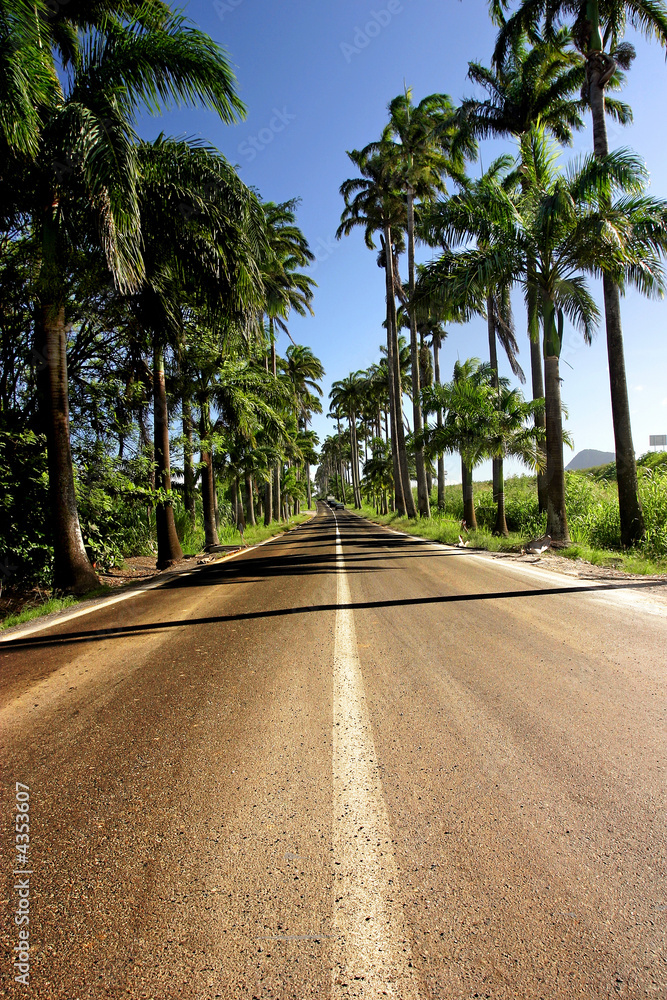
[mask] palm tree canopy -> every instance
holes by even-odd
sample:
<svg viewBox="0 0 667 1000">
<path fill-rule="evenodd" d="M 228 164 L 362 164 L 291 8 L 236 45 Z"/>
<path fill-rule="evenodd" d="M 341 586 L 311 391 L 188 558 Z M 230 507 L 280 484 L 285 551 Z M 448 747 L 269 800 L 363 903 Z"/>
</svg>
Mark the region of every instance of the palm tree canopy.
<svg viewBox="0 0 667 1000">
<path fill-rule="evenodd" d="M 548 39 L 554 37 L 564 20 L 571 21 L 573 37 L 580 51 L 585 52 L 606 48 L 613 56 L 620 55 L 619 64 L 623 65 L 634 54 L 629 49 L 621 50 L 622 40 L 628 23 L 649 38 L 655 38 L 663 45 L 667 45 L 667 5 L 661 0 L 596 0 L 592 3 L 588 0 L 522 0 L 508 20 L 504 15 L 510 5 L 508 0 L 491 0 L 490 7 L 500 27 L 493 59 L 496 66 L 502 65 L 511 40 L 521 35 L 535 36 L 544 24 L 543 34 Z M 596 13 L 598 20 L 596 24 L 592 18 Z"/>
<path fill-rule="evenodd" d="M 449 200 L 449 217 L 443 208 L 440 219 L 444 236 L 453 246 L 483 236 L 475 248 L 458 251 L 446 250 L 440 259 L 422 268 L 422 285 L 426 291 L 443 283 L 450 286 L 450 293 L 455 300 L 469 298 L 480 303 L 490 283 L 520 281 L 528 292 L 528 284 L 534 282 L 543 303 L 548 300 L 559 315 L 561 327 L 565 315 L 582 330 L 587 341 L 592 337 L 600 314 L 581 273 L 613 275 L 615 281 L 631 283 L 646 293 L 661 294 L 665 279 L 660 254 L 667 248 L 666 203 L 643 195 L 647 172 L 639 158 L 625 150 L 617 151 L 600 160 L 590 156 L 571 165 L 564 175 L 557 170 L 558 151 L 542 129 L 533 129 L 522 138 L 521 164 L 531 180 L 524 193 L 508 191 L 496 179 L 487 185 L 481 202 L 465 193 Z M 527 260 L 535 270 L 528 273 Z"/>
<path fill-rule="evenodd" d="M 55 75 L 53 54 L 42 39 L 43 17 L 15 69 L 15 83 L 23 61 L 31 58 L 30 69 L 44 67 L 43 74 L 54 77 L 48 93 L 28 94 L 28 100 L 37 100 L 35 116 L 25 115 L 33 137 L 11 128 L 24 107 L 12 102 L 12 91 L 0 101 L 0 124 L 4 128 L 5 142 L 13 141 L 13 154 L 31 153 L 29 185 L 35 207 L 55 206 L 50 224 L 57 227 L 63 247 L 74 242 L 82 224 L 82 213 L 93 222 L 111 270 L 121 288 L 135 287 L 141 279 L 142 266 L 139 226 L 137 139 L 132 125 L 140 107 L 155 113 L 171 106 L 198 103 L 215 110 L 226 123 L 242 117 L 245 110 L 235 91 L 235 81 L 225 52 L 181 15 L 165 13 L 163 6 L 150 3 L 138 7 L 138 17 L 122 19 L 109 13 L 113 5 L 100 3 L 94 7 L 100 16 L 93 26 L 90 13 L 87 27 L 79 27 L 74 20 L 56 22 L 75 27 L 76 51 L 62 83 Z M 119 8 L 124 14 L 137 5 L 120 4 Z"/>
<path fill-rule="evenodd" d="M 388 226 L 392 229 L 403 229 L 407 224 L 407 213 L 405 203 L 396 176 L 387 170 L 386 161 L 378 150 L 379 144 L 373 143 L 361 150 L 348 151 L 347 155 L 358 168 L 362 176 L 345 181 L 341 186 L 340 193 L 344 198 L 345 206 L 336 235 L 338 239 L 351 233 L 354 228 L 363 226 L 366 245 L 370 250 L 375 249 L 374 235 Z"/>
</svg>

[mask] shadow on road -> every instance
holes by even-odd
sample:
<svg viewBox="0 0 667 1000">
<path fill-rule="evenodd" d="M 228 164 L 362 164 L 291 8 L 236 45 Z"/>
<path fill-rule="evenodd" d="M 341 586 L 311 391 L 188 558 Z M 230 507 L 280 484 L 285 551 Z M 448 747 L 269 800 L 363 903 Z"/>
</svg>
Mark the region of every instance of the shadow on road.
<svg viewBox="0 0 667 1000">
<path fill-rule="evenodd" d="M 339 608 L 355 611 L 396 607 L 421 606 L 456 603 L 543 597 L 558 597 L 577 594 L 596 593 L 619 590 L 642 589 L 659 586 L 667 586 L 667 581 L 648 581 L 644 582 L 621 583 L 518 590 L 501 592 L 446 595 L 431 597 L 419 597 L 397 600 L 361 602 L 342 605 L 336 603 L 264 610 L 228 615 L 195 618 L 165 622 L 159 622 L 64 633 L 53 636 L 29 636 L 4 643 L 3 651 L 15 648 L 43 647 L 99 641 L 134 635 L 150 634 L 155 631 L 274 618 L 295 615 L 306 615 L 335 611 Z"/>
</svg>

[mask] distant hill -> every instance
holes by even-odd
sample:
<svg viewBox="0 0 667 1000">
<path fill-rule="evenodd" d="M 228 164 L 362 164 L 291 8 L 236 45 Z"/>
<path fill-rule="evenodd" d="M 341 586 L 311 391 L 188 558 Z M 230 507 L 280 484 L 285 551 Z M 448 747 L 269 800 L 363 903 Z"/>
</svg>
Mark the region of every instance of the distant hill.
<svg viewBox="0 0 667 1000">
<path fill-rule="evenodd" d="M 615 461 L 615 454 L 591 449 L 586 449 L 576 454 L 566 467 L 567 471 L 577 471 L 607 464 Z"/>
</svg>

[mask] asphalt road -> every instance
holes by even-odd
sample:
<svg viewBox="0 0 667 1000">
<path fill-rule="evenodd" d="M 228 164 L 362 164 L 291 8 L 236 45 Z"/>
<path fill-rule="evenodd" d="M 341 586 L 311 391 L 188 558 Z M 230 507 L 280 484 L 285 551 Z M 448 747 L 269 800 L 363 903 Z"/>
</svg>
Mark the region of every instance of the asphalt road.
<svg viewBox="0 0 667 1000">
<path fill-rule="evenodd" d="M 64 1000 L 111 998 L 397 998 L 401 1000 L 666 998 L 667 988 L 666 920 L 667 606 L 666 584 L 586 583 L 406 538 L 322 507 L 315 520 L 287 536 L 118 604 L 0 643 L 0 760 L 3 773 L 1 995 Z M 16 783 L 30 816 L 26 852 L 15 847 Z M 18 946 L 29 959 L 29 987 L 14 980 Z"/>
</svg>

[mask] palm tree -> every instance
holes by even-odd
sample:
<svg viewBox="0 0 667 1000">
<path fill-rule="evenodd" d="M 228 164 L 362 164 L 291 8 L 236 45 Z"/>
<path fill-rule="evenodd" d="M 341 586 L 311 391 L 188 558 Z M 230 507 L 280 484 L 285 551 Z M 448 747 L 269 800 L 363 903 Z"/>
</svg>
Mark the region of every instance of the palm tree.
<svg viewBox="0 0 667 1000">
<path fill-rule="evenodd" d="M 214 354 L 210 364 L 216 365 L 216 356 L 225 350 L 219 344 L 230 336 L 242 336 L 242 326 L 229 320 L 260 303 L 263 290 L 259 267 L 259 254 L 263 232 L 261 207 L 254 194 L 245 187 L 227 161 L 213 148 L 159 137 L 154 143 L 141 143 L 138 153 L 141 170 L 140 201 L 145 277 L 130 303 L 138 323 L 153 347 L 155 456 L 158 488 L 170 491 L 169 418 L 164 371 L 164 354 L 170 343 L 175 345 L 182 338 L 188 310 L 195 313 L 199 327 L 190 330 L 190 339 L 202 340 L 197 363 L 206 367 L 203 348 Z M 162 500 L 157 505 L 158 566 L 163 568 L 182 557 L 170 502 Z M 206 511 L 213 496 L 212 452 L 204 448 L 203 498 Z M 209 436 L 208 401 L 200 398 L 200 434 L 205 441 Z M 208 340 L 200 330 L 209 326 Z"/>
<path fill-rule="evenodd" d="M 536 31 L 544 19 L 546 36 L 552 36 L 558 19 L 571 19 L 577 48 L 586 56 L 586 98 L 592 113 L 594 154 L 602 161 L 609 153 L 605 114 L 610 102 L 604 93 L 619 67 L 628 69 L 635 55 L 633 47 L 622 40 L 627 21 L 647 36 L 656 38 L 663 46 L 667 46 L 667 5 L 661 0 L 523 0 L 516 11 L 506 22 L 503 13 L 509 5 L 505 0 L 492 0 L 491 9 L 501 26 L 494 55 L 495 64 L 500 65 L 511 40 L 524 33 Z M 644 520 L 638 493 L 636 465 L 631 426 L 623 343 L 619 286 L 609 272 L 603 275 L 603 288 L 612 409 L 615 440 L 617 478 L 622 544 L 628 546 L 641 539 L 644 533 Z"/>
<path fill-rule="evenodd" d="M 525 402 L 519 389 L 510 389 L 508 379 L 499 377 L 491 364 L 480 364 L 477 358 L 462 362 L 455 362 L 453 381 L 445 385 L 436 385 L 425 390 L 423 394 L 425 409 L 431 412 L 438 408 L 446 413 L 441 425 L 424 433 L 428 453 L 458 450 L 461 454 L 464 518 L 468 527 L 474 529 L 477 525 L 474 503 L 472 475 L 474 467 L 485 458 L 513 456 L 538 469 L 542 461 L 538 443 L 543 432 L 540 427 L 527 425 L 542 402 Z M 501 509 L 504 524 L 504 489 L 501 482 L 497 503 Z"/>
<path fill-rule="evenodd" d="M 211 400 L 215 407 L 217 418 L 212 428 L 215 433 L 224 433 L 231 442 L 231 458 L 235 478 L 244 480 L 247 495 L 250 488 L 248 478 L 258 466 L 247 455 L 248 451 L 257 448 L 260 437 L 265 442 L 269 433 L 273 438 L 287 435 L 285 412 L 293 406 L 294 398 L 289 382 L 282 376 L 274 377 L 251 358 L 229 357 L 221 359 L 210 387 Z M 265 456 L 270 450 L 263 442 L 261 449 Z"/>
<path fill-rule="evenodd" d="M 437 285 L 424 279 L 424 269 L 420 267 L 414 298 L 419 329 L 430 339 L 433 356 L 434 379 L 436 386 L 441 384 L 440 350 L 448 334 L 443 324 L 450 322 L 466 323 L 478 309 L 478 304 L 469 299 L 457 302 L 452 298 L 450 285 Z M 440 511 L 445 509 L 445 476 L 444 453 L 437 453 L 437 504 Z M 422 238 L 429 243 L 435 243 L 435 229 L 430 228 L 436 217 L 438 210 L 436 206 L 432 211 L 424 214 L 421 225 Z M 443 413 L 440 407 L 436 407 L 436 426 L 442 426 Z"/>
<path fill-rule="evenodd" d="M 412 302 L 415 290 L 415 199 L 430 203 L 438 193 L 445 192 L 445 175 L 463 180 L 464 145 L 455 127 L 454 107 L 448 95 L 431 94 L 414 107 L 410 88 L 403 93 L 389 104 L 390 120 L 384 131 L 381 141 L 374 150 L 384 163 L 389 174 L 405 193 L 407 209 L 409 311 L 413 390 L 413 413 L 415 438 L 417 442 L 422 429 L 419 372 L 419 348 L 415 308 Z M 430 505 L 425 463 L 421 447 L 417 444 L 415 450 L 419 512 L 422 517 L 430 517 Z M 464 149 L 472 157 L 475 153 L 475 143 L 469 143 Z"/>
<path fill-rule="evenodd" d="M 357 431 L 357 418 L 363 404 L 363 372 L 358 371 L 351 374 L 344 379 L 334 382 L 329 395 L 333 408 L 339 411 L 348 418 L 350 436 L 352 481 L 355 507 L 360 508 L 362 503 L 361 498 L 359 468 L 359 451 Z"/>
<path fill-rule="evenodd" d="M 497 342 L 501 343 L 514 374 L 522 383 L 526 380 L 517 358 L 518 346 L 515 338 L 508 285 L 494 276 L 485 291 L 485 310 L 486 314 L 490 364 L 498 387 Z M 429 231 L 430 242 L 443 243 L 443 223 L 446 229 L 448 219 L 457 212 L 459 200 L 466 204 L 472 200 L 481 206 L 486 198 L 489 185 L 492 198 L 495 183 L 501 179 L 512 163 L 510 156 L 503 156 L 496 159 L 482 176 L 476 182 L 468 182 L 463 193 L 433 207 L 423 224 Z M 508 535 L 504 514 L 504 507 L 499 500 L 503 487 L 504 476 L 502 455 L 493 458 L 493 489 L 497 512 L 495 533 Z M 483 211 L 477 214 L 481 222 L 475 235 L 479 245 L 486 245 L 492 233 L 491 215 L 484 226 Z"/>
<path fill-rule="evenodd" d="M 388 492 L 392 487 L 392 465 L 389 445 L 380 437 L 374 437 L 371 444 L 372 455 L 364 464 L 364 478 L 362 484 L 362 488 L 365 493 L 375 503 L 377 514 L 388 514 L 388 505 L 387 498 Z"/>
<path fill-rule="evenodd" d="M 378 155 L 372 155 L 368 149 L 348 151 L 349 157 L 363 176 L 343 182 L 340 191 L 345 200 L 345 207 L 337 233 L 337 238 L 350 234 L 354 228 L 360 226 L 364 228 L 366 246 L 375 250 L 374 235 L 379 232 L 382 245 L 382 265 L 385 270 L 387 350 L 387 366 L 396 506 L 399 514 L 414 518 L 416 511 L 411 489 L 403 423 L 403 398 L 398 353 L 398 330 L 396 314 L 396 294 L 401 282 L 397 280 L 396 253 L 399 238 L 394 233 L 405 226 L 406 215 L 403 200 L 392 179 L 387 174 L 386 165 Z"/>
<path fill-rule="evenodd" d="M 308 430 L 308 423 L 313 412 L 322 413 L 322 406 L 317 397 L 324 393 L 318 383 L 324 376 L 325 372 L 322 364 L 309 347 L 291 344 L 287 349 L 284 369 L 286 376 L 292 384 L 297 405 L 297 419 L 300 430 L 305 434 Z M 310 473 L 310 457 L 314 449 L 310 447 L 305 462 L 307 488 L 307 501 L 309 509 L 312 504 Z"/>
<path fill-rule="evenodd" d="M 467 99 L 462 102 L 460 113 L 473 133 L 480 138 L 510 135 L 518 139 L 538 123 L 562 145 L 571 145 L 573 131 L 583 127 L 582 115 L 584 104 L 578 95 L 585 78 L 585 69 L 581 57 L 570 49 L 571 35 L 564 27 L 547 40 L 536 34 L 532 34 L 530 48 L 522 34 L 514 38 L 499 68 L 489 69 L 477 63 L 469 63 L 468 77 L 487 92 L 488 96 L 484 101 Z M 544 380 L 539 338 L 538 304 L 532 294 L 528 300 L 528 332 L 530 345 L 533 399 L 544 397 Z M 547 484 L 544 476 L 538 473 L 537 480 L 539 510 L 547 510 Z M 615 101 L 609 108 L 619 121 L 626 122 L 631 116 L 628 107 Z M 537 411 L 536 419 L 544 426 L 544 412 Z M 527 185 L 528 172 L 521 172 L 521 183 Z M 492 317 L 492 309 L 487 308 L 487 316 Z"/>
<path fill-rule="evenodd" d="M 461 458 L 462 483 L 464 519 L 469 529 L 475 530 L 477 526 L 473 493 L 473 470 L 478 463 L 488 456 L 488 430 L 494 418 L 495 408 L 494 394 L 488 365 L 481 365 L 478 359 L 474 358 L 455 363 L 452 381 L 444 385 L 430 387 L 424 391 L 423 396 L 427 409 L 432 412 L 439 408 L 445 413 L 444 421 L 425 436 L 430 454 L 459 451 Z"/>
<path fill-rule="evenodd" d="M 428 335 L 430 339 L 433 355 L 434 377 L 434 385 L 442 385 L 440 365 L 440 351 L 448 334 L 442 321 L 437 320 L 428 324 Z M 445 510 L 445 470 L 444 453 L 437 453 L 437 506 L 440 511 Z M 443 417 L 442 409 L 439 405 L 436 409 L 436 426 L 441 428 Z"/>
<path fill-rule="evenodd" d="M 314 261 L 314 257 L 303 234 L 296 224 L 296 210 L 298 206 L 298 198 L 279 204 L 268 202 L 264 204 L 268 247 L 263 263 L 262 270 L 265 292 L 261 313 L 268 321 L 269 354 L 265 365 L 276 377 L 276 328 L 287 331 L 286 322 L 292 310 L 303 316 L 308 312 L 312 313 L 311 304 L 315 282 L 301 270 Z M 272 481 L 268 481 L 265 488 L 265 524 L 281 519 L 280 485 L 281 481 L 280 462 L 274 468 Z"/>
<path fill-rule="evenodd" d="M 82 238 L 101 246 L 118 287 L 127 291 L 137 288 L 143 272 L 137 187 L 138 166 L 132 121 L 138 105 L 158 110 L 172 102 L 201 103 L 216 110 L 224 121 L 232 122 L 244 112 L 234 90 L 234 79 L 225 54 L 206 36 L 190 26 L 181 15 L 167 14 L 162 4 L 143 7 L 140 19 L 124 21 L 112 16 L 114 5 L 99 5 L 100 18 L 88 32 L 58 36 L 66 45 L 67 87 L 63 89 L 52 68 L 51 39 L 46 30 L 45 4 L 34 8 L 40 21 L 30 40 L 32 56 L 24 52 L 24 60 L 43 61 L 44 73 L 53 75 L 47 103 L 39 104 L 26 134 L 14 149 L 33 143 L 27 187 L 31 197 L 35 233 L 41 247 L 41 268 L 36 284 L 35 348 L 44 361 L 39 376 L 40 399 L 48 445 L 56 587 L 80 591 L 88 589 L 98 581 L 84 550 L 77 510 L 70 442 L 66 350 L 65 274 L 73 251 Z M 25 107 L 3 101 L 4 120 L 23 114 Z M 115 5 L 128 11 L 134 4 Z"/>
<path fill-rule="evenodd" d="M 664 203 L 642 196 L 647 172 L 637 158 L 627 153 L 611 154 L 601 162 L 590 157 L 563 177 L 556 169 L 557 153 L 542 129 L 535 129 L 522 138 L 521 169 L 530 171 L 530 183 L 517 202 L 498 184 L 489 187 L 483 205 L 459 199 L 460 217 L 451 219 L 450 237 L 467 239 L 481 228 L 487 235 L 490 214 L 495 225 L 487 245 L 457 253 L 448 253 L 424 270 L 429 281 L 450 281 L 458 298 L 467 294 L 479 299 L 492 276 L 519 282 L 540 301 L 545 362 L 547 470 L 549 485 L 547 530 L 555 541 L 569 542 L 566 514 L 559 362 L 565 316 L 582 329 L 585 339 L 590 342 L 599 314 L 581 272 L 612 274 L 615 281 L 628 281 L 650 294 L 662 289 L 661 251 L 667 243 Z M 625 195 L 613 203 L 615 194 Z"/>
</svg>

